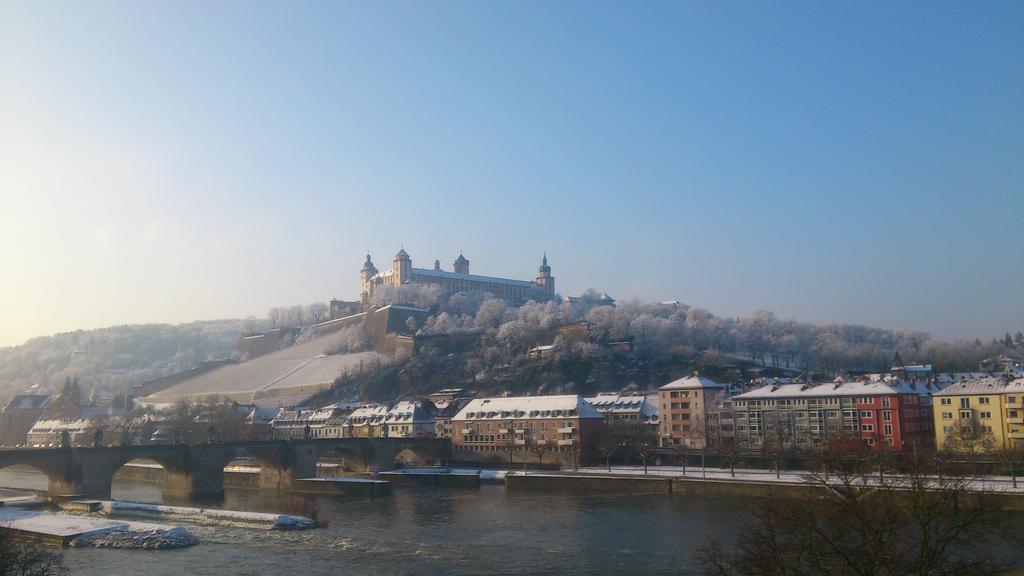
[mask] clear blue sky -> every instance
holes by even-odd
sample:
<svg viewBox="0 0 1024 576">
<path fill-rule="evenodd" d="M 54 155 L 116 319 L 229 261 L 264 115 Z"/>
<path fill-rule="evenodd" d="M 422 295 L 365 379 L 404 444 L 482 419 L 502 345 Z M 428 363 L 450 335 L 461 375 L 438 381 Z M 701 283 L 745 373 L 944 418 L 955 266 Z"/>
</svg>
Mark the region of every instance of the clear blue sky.
<svg viewBox="0 0 1024 576">
<path fill-rule="evenodd" d="M 988 337 L 1024 328 L 1024 5 L 1020 2 L 778 3 L 324 2 L 0 2 L 0 247 L 2 255 L 0 346 L 60 330 L 126 323 L 263 315 L 270 306 L 357 296 L 357 273 L 367 248 L 383 268 L 402 244 L 421 267 L 439 258 L 447 267 L 462 248 L 476 273 L 531 278 L 546 249 L 562 294 L 595 287 L 620 298 L 675 299 L 729 316 L 767 308 L 786 318 L 928 330 L 941 339 Z"/>
</svg>

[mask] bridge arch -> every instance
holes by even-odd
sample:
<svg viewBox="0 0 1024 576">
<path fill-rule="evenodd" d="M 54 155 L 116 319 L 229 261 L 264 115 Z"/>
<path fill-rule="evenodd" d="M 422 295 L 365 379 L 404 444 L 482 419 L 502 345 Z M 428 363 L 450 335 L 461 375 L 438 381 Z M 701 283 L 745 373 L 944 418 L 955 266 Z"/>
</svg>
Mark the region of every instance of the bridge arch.
<svg viewBox="0 0 1024 576">
<path fill-rule="evenodd" d="M 394 455 L 393 464 L 401 466 L 438 466 L 442 464 L 442 457 L 435 449 L 420 447 L 403 447 Z"/>
<path fill-rule="evenodd" d="M 7 488 L 30 490 L 38 490 L 43 491 L 49 488 L 48 484 L 53 473 L 45 468 L 36 464 L 13 462 L 0 462 L 0 472 L 18 476 L 11 478 L 13 485 L 6 482 L 0 482 L 0 486 Z"/>
<path fill-rule="evenodd" d="M 332 465 L 337 467 L 338 471 L 345 472 L 354 472 L 359 473 L 368 471 L 369 465 L 364 455 L 352 448 L 344 446 L 335 446 L 321 451 L 318 460 L 318 466 L 329 469 Z"/>
</svg>

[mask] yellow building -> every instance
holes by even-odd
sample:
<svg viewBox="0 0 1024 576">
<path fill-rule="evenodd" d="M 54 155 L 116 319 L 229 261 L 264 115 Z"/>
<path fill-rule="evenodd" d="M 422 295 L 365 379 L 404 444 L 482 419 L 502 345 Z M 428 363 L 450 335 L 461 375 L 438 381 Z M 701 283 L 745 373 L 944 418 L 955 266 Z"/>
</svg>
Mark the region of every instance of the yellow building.
<svg viewBox="0 0 1024 576">
<path fill-rule="evenodd" d="M 1011 443 L 1024 445 L 1024 379 L 1010 381 L 1000 375 L 962 380 L 934 394 L 932 410 L 935 423 L 936 448 L 959 452 L 990 452 L 1004 450 L 1011 447 Z"/>
<path fill-rule="evenodd" d="M 1003 406 L 1008 448 L 1015 449 L 1024 449 L 1024 378 L 1018 378 L 1005 385 Z"/>
</svg>

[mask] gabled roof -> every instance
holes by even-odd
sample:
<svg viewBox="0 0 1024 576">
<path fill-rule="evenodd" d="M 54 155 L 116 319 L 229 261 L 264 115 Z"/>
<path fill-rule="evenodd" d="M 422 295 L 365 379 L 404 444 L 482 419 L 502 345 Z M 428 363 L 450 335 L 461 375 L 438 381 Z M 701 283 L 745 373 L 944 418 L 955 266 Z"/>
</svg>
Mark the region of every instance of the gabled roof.
<svg viewBox="0 0 1024 576">
<path fill-rule="evenodd" d="M 432 422 L 436 411 L 432 403 L 425 401 L 399 401 L 385 414 L 385 421 L 390 424 L 403 423 Z"/>
<path fill-rule="evenodd" d="M 958 382 L 951 384 L 934 395 L 941 396 L 974 395 L 1024 391 L 1024 378 L 1020 378 L 1010 381 L 998 376 L 988 376 L 986 377 L 962 380 Z"/>
<path fill-rule="evenodd" d="M 714 389 L 724 389 L 726 386 L 699 375 L 692 375 L 676 380 L 658 388 L 659 391 L 664 390 L 682 390 L 705 389 L 711 388 Z"/>
<path fill-rule="evenodd" d="M 603 415 L 579 395 L 555 395 L 549 396 L 514 397 L 473 399 L 451 420 L 510 419 L 536 419 L 559 418 L 603 419 Z"/>
</svg>

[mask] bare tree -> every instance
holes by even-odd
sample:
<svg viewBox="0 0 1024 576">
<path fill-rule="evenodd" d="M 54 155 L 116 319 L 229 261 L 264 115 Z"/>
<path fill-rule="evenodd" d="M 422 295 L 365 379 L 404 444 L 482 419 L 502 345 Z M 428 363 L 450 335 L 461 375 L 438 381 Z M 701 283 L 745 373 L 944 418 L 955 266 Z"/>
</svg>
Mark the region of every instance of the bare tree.
<svg viewBox="0 0 1024 576">
<path fill-rule="evenodd" d="M 329 318 L 329 306 L 323 302 L 314 302 L 306 306 L 304 312 L 306 324 L 316 324 L 325 321 Z"/>
<path fill-rule="evenodd" d="M 60 554 L 33 544 L 16 542 L 8 531 L 0 531 L 0 576 L 54 576 L 66 574 L 67 570 L 63 566 L 63 558 Z"/>
<path fill-rule="evenodd" d="M 947 451 L 959 453 L 966 455 L 973 461 L 979 454 L 992 452 L 995 447 L 994 434 L 972 419 L 958 419 L 953 426 L 951 432 L 946 435 L 943 447 Z"/>
<path fill-rule="evenodd" d="M 631 431 L 629 442 L 633 453 L 641 460 L 644 470 L 645 476 L 648 472 L 648 463 L 658 446 L 658 440 L 656 435 L 653 430 L 646 426 L 639 426 Z"/>
<path fill-rule="evenodd" d="M 611 458 L 617 455 L 621 449 L 622 445 L 622 439 L 620 427 L 613 425 L 607 425 L 603 431 L 597 443 L 597 452 L 605 461 L 607 469 L 610 473 L 611 469 L 610 463 Z"/>
<path fill-rule="evenodd" d="M 546 441 L 538 441 L 530 444 L 530 451 L 536 455 L 538 459 L 538 465 L 543 466 L 543 461 L 544 455 L 551 450 L 550 446 L 548 445 Z"/>
<path fill-rule="evenodd" d="M 1019 444 L 1013 444 L 1007 448 L 997 452 L 997 457 L 1000 463 L 1009 471 L 1011 478 L 1013 488 L 1017 489 L 1018 485 L 1017 477 L 1024 462 L 1024 451 Z"/>
<path fill-rule="evenodd" d="M 1011 565 L 999 558 L 1011 556 L 1004 547 L 1009 544 L 1018 555 L 1024 547 L 1024 542 L 1013 524 L 1015 519 L 991 493 L 973 491 L 969 479 L 946 472 L 939 481 L 934 463 L 914 452 L 905 475 L 889 475 L 877 485 L 865 486 L 858 482 L 859 473 L 835 469 L 828 480 L 821 474 L 811 474 L 808 481 L 820 487 L 821 498 L 801 501 L 799 506 L 776 499 L 760 502 L 753 511 L 750 522 L 742 528 L 735 548 L 729 551 L 719 542 L 709 542 L 697 553 L 697 559 L 709 576 L 763 576 L 780 574 L 798 576 L 833 574 L 844 576 L 950 576 L 958 574 L 997 576 L 1010 575 Z"/>
<path fill-rule="evenodd" d="M 278 307 L 274 307 L 269 310 L 267 316 L 270 323 L 270 329 L 282 328 L 285 321 L 286 313 L 285 309 Z"/>
<path fill-rule="evenodd" d="M 735 477 L 735 466 L 742 458 L 742 453 L 735 444 L 729 442 L 727 443 L 722 443 L 715 447 L 713 454 L 717 459 L 720 464 L 729 468 L 731 476 Z"/>
</svg>

